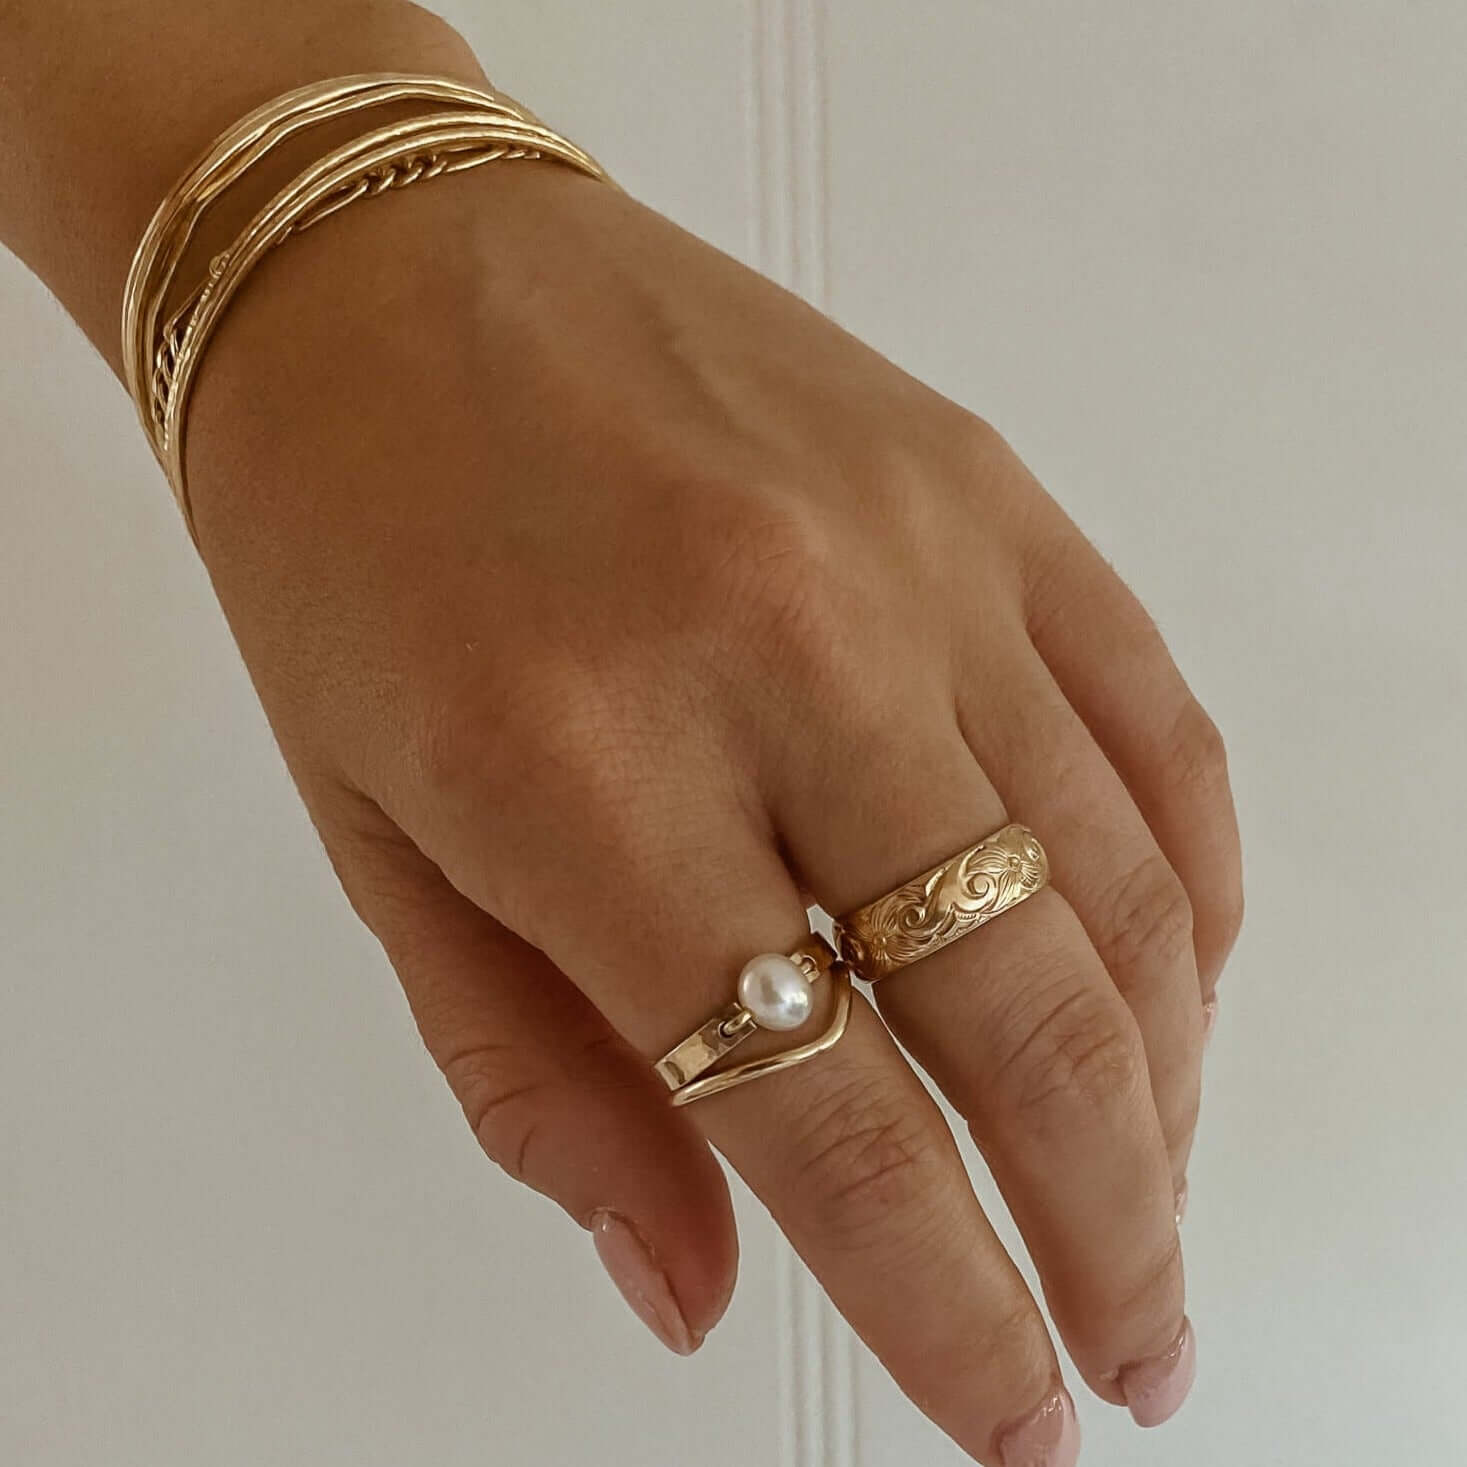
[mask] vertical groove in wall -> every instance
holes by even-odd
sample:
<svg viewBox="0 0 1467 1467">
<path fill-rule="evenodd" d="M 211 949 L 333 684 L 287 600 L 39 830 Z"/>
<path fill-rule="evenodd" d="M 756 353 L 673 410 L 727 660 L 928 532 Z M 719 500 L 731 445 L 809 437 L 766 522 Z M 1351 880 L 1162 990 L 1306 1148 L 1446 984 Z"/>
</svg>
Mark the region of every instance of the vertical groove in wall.
<svg viewBox="0 0 1467 1467">
<path fill-rule="evenodd" d="M 779 262 L 774 258 L 773 241 L 778 232 L 773 205 L 779 190 L 772 184 L 771 137 L 777 133 L 777 118 L 771 120 L 770 111 L 775 96 L 767 52 L 771 32 L 770 11 L 779 8 L 783 0 L 747 0 L 747 37 L 745 49 L 744 104 L 746 132 L 746 259 L 752 266 L 778 279 Z M 802 1300 L 798 1264 L 787 1244 L 778 1239 L 775 1256 L 775 1320 L 777 1375 L 780 1394 L 778 1416 L 780 1467 L 802 1467 L 810 1459 L 805 1455 L 802 1425 L 803 1378 L 807 1367 L 799 1321 Z"/>
<path fill-rule="evenodd" d="M 749 262 L 823 309 L 828 288 L 825 0 L 748 0 L 749 39 L 746 53 L 745 98 L 748 150 L 746 154 Z M 780 1406 L 780 1461 L 783 1467 L 859 1467 L 855 1339 L 787 1245 L 777 1249 L 776 1304 L 777 1354 L 782 1395 Z"/>
<path fill-rule="evenodd" d="M 797 1263 L 789 1246 L 781 1239 L 776 1239 L 775 1263 L 776 1310 L 774 1323 L 780 1395 L 778 1415 L 780 1467 L 801 1467 L 802 1462 L 800 1434 L 799 1385 L 800 1347 L 795 1316 L 797 1304 Z"/>
<path fill-rule="evenodd" d="M 746 0 L 747 19 L 742 89 L 745 137 L 745 258 L 751 265 L 762 266 L 764 201 L 763 154 L 763 70 L 761 61 L 760 40 L 764 27 L 763 20 L 764 0 Z"/>
</svg>

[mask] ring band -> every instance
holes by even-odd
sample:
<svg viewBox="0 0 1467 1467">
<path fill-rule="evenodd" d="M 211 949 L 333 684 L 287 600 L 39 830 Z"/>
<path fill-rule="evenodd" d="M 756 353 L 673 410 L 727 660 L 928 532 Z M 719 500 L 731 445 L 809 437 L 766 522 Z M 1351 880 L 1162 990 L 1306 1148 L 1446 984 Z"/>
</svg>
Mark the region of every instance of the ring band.
<svg viewBox="0 0 1467 1467">
<path fill-rule="evenodd" d="M 1036 835 L 1024 825 L 1010 824 L 878 899 L 835 920 L 834 928 L 840 955 L 858 977 L 873 983 L 934 953 L 985 924 L 1042 889 L 1049 879 L 1048 858 Z"/>
<path fill-rule="evenodd" d="M 789 955 L 763 954 L 747 962 L 739 977 L 737 998 L 656 1062 L 654 1070 L 672 1092 L 672 1105 L 679 1107 L 770 1073 L 800 1064 L 834 1045 L 846 1030 L 851 1004 L 850 973 L 828 941 L 813 933 Z M 836 1012 L 819 1038 L 793 1048 L 708 1075 L 713 1067 L 758 1029 L 791 1030 L 800 1027 L 813 1011 L 813 985 L 828 976 L 836 987 Z"/>
</svg>

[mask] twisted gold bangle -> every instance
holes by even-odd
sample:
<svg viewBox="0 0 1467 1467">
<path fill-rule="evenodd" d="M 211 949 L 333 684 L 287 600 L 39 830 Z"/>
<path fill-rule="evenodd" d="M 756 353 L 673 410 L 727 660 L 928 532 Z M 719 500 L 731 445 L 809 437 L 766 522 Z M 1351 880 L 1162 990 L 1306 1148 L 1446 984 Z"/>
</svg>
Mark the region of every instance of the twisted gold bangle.
<svg viewBox="0 0 1467 1467">
<path fill-rule="evenodd" d="M 300 88 L 260 107 L 219 137 L 161 202 L 135 253 L 124 294 L 122 330 L 124 374 L 141 422 L 197 545 L 184 468 L 184 434 L 189 396 L 202 356 L 222 313 L 263 255 L 354 201 L 497 160 L 554 159 L 608 183 L 612 181 L 591 156 L 544 125 L 534 114 L 507 96 L 442 78 L 389 75 L 339 78 Z M 277 193 L 210 264 L 208 275 L 165 320 L 164 312 L 187 248 L 207 208 L 275 148 L 303 130 L 359 110 L 408 100 L 452 105 L 376 128 L 329 152 Z"/>
</svg>

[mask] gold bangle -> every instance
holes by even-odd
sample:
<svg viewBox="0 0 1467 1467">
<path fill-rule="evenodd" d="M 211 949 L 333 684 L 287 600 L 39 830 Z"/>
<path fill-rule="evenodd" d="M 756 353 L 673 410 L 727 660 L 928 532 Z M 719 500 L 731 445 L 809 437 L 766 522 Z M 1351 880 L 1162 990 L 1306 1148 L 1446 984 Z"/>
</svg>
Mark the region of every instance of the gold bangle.
<svg viewBox="0 0 1467 1467">
<path fill-rule="evenodd" d="M 489 91 L 441 78 L 359 75 L 307 84 L 261 105 L 219 136 L 200 156 L 160 203 L 137 248 L 123 298 L 123 338 L 125 379 L 131 395 L 141 404 L 141 389 L 152 369 L 153 348 L 158 334 L 158 314 L 199 221 L 214 202 L 263 158 L 296 134 L 353 111 L 407 101 L 436 101 L 531 117 L 526 109 Z"/>
<path fill-rule="evenodd" d="M 219 137 L 161 202 L 134 256 L 123 298 L 123 369 L 142 424 L 197 545 L 184 470 L 183 441 L 189 393 L 203 353 L 224 309 L 263 254 L 352 202 L 501 159 L 557 160 L 608 183 L 613 181 L 590 155 L 544 125 L 533 113 L 505 95 L 442 78 L 387 74 L 341 78 L 300 88 L 260 107 Z M 272 150 L 301 131 L 355 111 L 406 101 L 424 101 L 448 105 L 368 132 L 331 151 L 299 175 L 258 212 L 230 246 L 211 260 L 208 277 L 165 319 L 164 312 L 182 260 L 200 220 L 214 202 Z"/>
</svg>

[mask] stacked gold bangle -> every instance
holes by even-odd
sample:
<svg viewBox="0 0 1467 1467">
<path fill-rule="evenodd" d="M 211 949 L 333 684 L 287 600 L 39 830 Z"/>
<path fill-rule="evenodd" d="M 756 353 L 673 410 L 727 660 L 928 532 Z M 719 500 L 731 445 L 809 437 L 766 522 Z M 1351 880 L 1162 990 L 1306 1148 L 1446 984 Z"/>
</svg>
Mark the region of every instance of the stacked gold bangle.
<svg viewBox="0 0 1467 1467">
<path fill-rule="evenodd" d="M 126 382 L 145 430 L 196 541 L 183 460 L 188 397 L 211 334 L 250 272 L 267 252 L 352 202 L 497 160 L 554 159 L 610 183 L 599 163 L 506 95 L 442 78 L 389 74 L 340 78 L 301 87 L 258 108 L 217 139 L 163 200 L 144 234 L 129 271 L 123 304 L 122 347 Z M 303 131 L 356 112 L 395 104 L 429 104 L 427 110 L 373 127 L 321 157 L 279 192 L 253 217 L 228 248 L 213 257 L 203 280 L 179 297 L 176 278 L 199 222 L 211 205 L 277 147 Z"/>
</svg>

